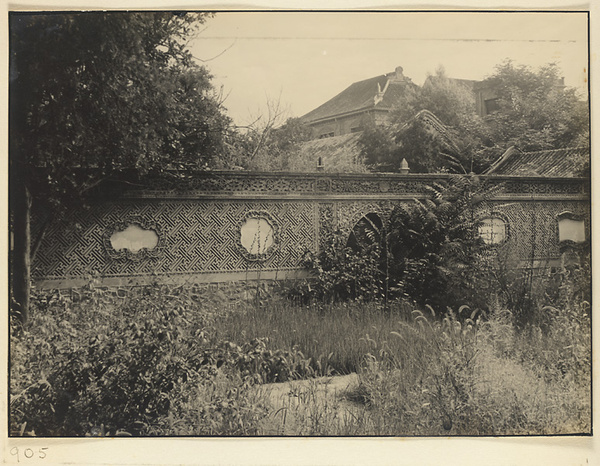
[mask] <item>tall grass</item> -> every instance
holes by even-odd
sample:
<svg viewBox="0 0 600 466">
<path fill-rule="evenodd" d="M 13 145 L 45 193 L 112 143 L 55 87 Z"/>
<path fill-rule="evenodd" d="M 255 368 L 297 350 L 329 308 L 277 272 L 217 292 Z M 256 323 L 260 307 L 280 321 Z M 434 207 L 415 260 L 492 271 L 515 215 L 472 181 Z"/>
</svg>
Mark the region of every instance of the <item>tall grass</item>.
<svg viewBox="0 0 600 466">
<path fill-rule="evenodd" d="M 295 304 L 283 298 L 275 297 L 262 306 L 243 306 L 235 311 L 215 316 L 214 326 L 216 339 L 238 342 L 242 342 L 257 338 L 267 338 L 269 347 L 285 349 L 297 348 L 322 374 L 328 368 L 336 374 L 346 374 L 358 371 L 366 354 L 372 350 L 371 345 L 373 341 L 389 340 L 389 331 L 399 319 L 403 319 L 410 311 L 409 305 L 397 303 L 385 308 L 380 304 L 349 302 L 326 305 L 304 305 Z M 401 342 L 395 342 L 399 347 Z"/>
<path fill-rule="evenodd" d="M 98 433 L 148 435 L 451 435 L 565 434 L 591 432 L 591 338 L 589 305 L 581 299 L 563 300 L 535 311 L 544 318 L 528 325 L 517 325 L 516 318 L 509 310 L 496 309 L 488 315 L 474 314 L 467 307 L 441 314 L 428 307 L 418 310 L 401 302 L 388 305 L 352 302 L 327 305 L 299 305 L 277 296 L 232 304 L 207 297 L 198 300 L 197 290 L 149 287 L 132 290 L 127 294 L 87 289 L 68 297 L 41 293 L 32 301 L 35 309 L 29 328 L 11 327 L 11 430 L 14 434 L 81 435 Z M 295 402 L 279 407 L 271 405 L 256 385 L 260 383 L 357 372 L 359 383 L 341 397 L 322 399 L 315 378 L 294 388 Z"/>
<path fill-rule="evenodd" d="M 590 330 L 589 325 L 580 326 L 581 322 L 552 317 L 550 330 L 544 335 L 539 327 L 529 328 L 527 332 L 517 331 L 513 314 L 508 311 L 496 311 L 486 318 L 475 321 L 450 313 L 440 321 L 418 312 L 413 324 L 399 327 L 391 333 L 406 342 L 401 353 L 392 352 L 382 357 L 373 356 L 361 376 L 361 384 L 354 394 L 368 405 L 374 418 L 380 419 L 378 434 L 399 435 L 531 435 L 589 433 L 591 428 Z M 569 347 L 579 347 L 575 353 L 564 354 Z M 560 315 L 570 314 L 573 310 L 559 310 Z"/>
</svg>

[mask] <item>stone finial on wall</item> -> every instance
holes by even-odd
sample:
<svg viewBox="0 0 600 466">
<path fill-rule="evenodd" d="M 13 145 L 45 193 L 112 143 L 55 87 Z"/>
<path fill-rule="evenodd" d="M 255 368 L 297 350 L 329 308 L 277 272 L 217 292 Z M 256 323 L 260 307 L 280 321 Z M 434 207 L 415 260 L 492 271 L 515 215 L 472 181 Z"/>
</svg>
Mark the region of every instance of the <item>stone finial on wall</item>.
<svg viewBox="0 0 600 466">
<path fill-rule="evenodd" d="M 403 158 L 400 165 L 400 173 L 404 174 L 408 174 L 410 171 L 410 169 L 407 160 L 404 158 Z"/>
</svg>

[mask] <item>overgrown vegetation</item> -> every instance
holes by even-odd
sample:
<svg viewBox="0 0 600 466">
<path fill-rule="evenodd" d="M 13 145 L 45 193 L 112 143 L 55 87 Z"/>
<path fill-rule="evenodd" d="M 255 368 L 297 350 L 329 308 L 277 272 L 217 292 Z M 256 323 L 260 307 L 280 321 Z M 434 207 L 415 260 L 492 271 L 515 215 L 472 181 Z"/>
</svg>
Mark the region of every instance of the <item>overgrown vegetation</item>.
<svg viewBox="0 0 600 466">
<path fill-rule="evenodd" d="M 281 297 L 281 293 L 233 306 L 206 305 L 196 290 L 188 288 L 146 287 L 132 290 L 126 295 L 90 288 L 68 297 L 53 293 L 36 293 L 31 324 L 25 331 L 16 320 L 11 327 L 10 424 L 12 435 L 280 435 L 480 435 L 583 433 L 591 431 L 591 359 L 590 306 L 565 275 L 561 295 L 535 311 L 545 318 L 519 327 L 512 312 L 496 308 L 487 313 L 477 313 L 465 306 L 442 314 L 430 306 L 415 308 L 405 303 L 352 302 L 309 306 Z M 297 386 L 294 403 L 274 409 L 264 383 L 351 373 L 358 372 L 359 381 L 341 399 L 323 402 L 314 383 Z"/>
<path fill-rule="evenodd" d="M 485 318 L 472 319 L 465 307 L 458 313 L 449 312 L 443 319 L 415 310 L 409 322 L 399 322 L 386 341 L 371 340 L 372 350 L 367 357 L 365 369 L 361 374 L 361 383 L 351 395 L 369 406 L 377 434 L 436 435 L 553 434 L 589 431 L 590 397 L 589 307 L 583 304 L 579 307 L 560 311 L 561 317 L 555 316 L 548 332 L 543 334 L 539 327 L 533 326 L 522 332 L 517 331 L 510 311 L 495 311 Z M 575 328 L 578 335 L 568 345 L 586 350 L 586 355 L 570 353 L 566 356 L 569 362 L 563 361 L 564 342 L 557 334 L 564 330 L 573 338 Z M 395 338 L 402 341 L 402 351 L 394 351 L 389 345 Z M 587 330 L 581 331 L 583 321 Z"/>
<path fill-rule="evenodd" d="M 74 299 L 57 294 L 38 294 L 34 302 L 37 313 L 31 327 L 25 331 L 15 319 L 11 329 L 11 424 L 36 435 L 83 435 L 104 432 L 106 435 L 146 435 L 165 429 L 165 418 L 188 403 L 198 391 L 220 393 L 202 408 L 209 411 L 219 411 L 223 404 L 248 401 L 242 396 L 254 383 L 285 381 L 289 376 L 305 375 L 294 354 L 267 351 L 262 339 L 248 340 L 243 346 L 226 341 L 217 341 L 211 332 L 211 314 L 197 303 L 198 294 L 179 288 L 144 287 L 123 298 L 100 289 L 87 288 Z M 239 421 L 239 412 L 230 412 L 237 420 L 230 419 L 222 412 L 218 425 L 210 427 L 210 432 L 219 433 L 227 425 L 226 432 L 232 432 L 230 423 Z M 251 405 L 236 405 L 235 408 L 254 410 Z M 221 390 L 222 387 L 231 383 L 235 390 Z"/>
<path fill-rule="evenodd" d="M 427 199 L 397 204 L 391 212 L 389 220 L 377 226 L 365 216 L 353 229 L 348 240 L 348 233 L 335 232 L 317 255 L 307 252 L 306 263 L 317 279 L 293 290 L 304 299 L 330 302 L 353 300 L 388 302 L 395 299 L 402 299 L 442 309 L 467 305 L 473 308 L 486 308 L 491 291 L 488 278 L 490 270 L 488 260 L 490 254 L 478 232 L 479 223 L 475 208 L 489 197 L 493 189 L 476 177 L 462 176 L 428 186 L 429 195 Z"/>
</svg>

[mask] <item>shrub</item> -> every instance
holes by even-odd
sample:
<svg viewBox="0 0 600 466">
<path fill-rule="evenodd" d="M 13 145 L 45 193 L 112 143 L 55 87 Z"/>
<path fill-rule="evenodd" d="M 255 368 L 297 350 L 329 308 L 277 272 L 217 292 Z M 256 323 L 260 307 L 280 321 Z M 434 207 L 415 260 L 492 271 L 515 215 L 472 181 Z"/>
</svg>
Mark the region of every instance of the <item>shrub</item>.
<svg viewBox="0 0 600 466">
<path fill-rule="evenodd" d="M 482 293 L 479 284 L 483 252 L 483 242 L 478 233 L 478 223 L 474 215 L 475 204 L 482 201 L 490 192 L 486 185 L 475 177 L 464 176 L 430 186 L 430 199 L 398 204 L 392 213 L 387 233 L 390 254 L 389 261 L 390 281 L 399 284 L 399 291 L 422 306 L 428 304 L 439 310 L 445 310 L 447 306 L 455 308 L 465 304 L 475 308 L 487 307 L 486 293 Z"/>
<path fill-rule="evenodd" d="M 198 375 L 200 369 L 199 350 L 203 345 L 201 316 L 196 316 L 196 325 L 190 325 L 185 299 L 148 286 L 139 294 L 126 300 L 123 305 L 99 306 L 99 300 L 104 292 L 96 289 L 75 306 L 66 299 L 39 297 L 34 327 L 19 340 L 13 340 L 13 380 L 20 381 L 19 372 L 27 369 L 31 377 L 39 377 L 39 382 L 22 388 L 19 396 L 14 397 L 13 422 L 26 422 L 36 433 L 46 435 L 82 435 L 102 425 L 104 430 L 114 433 L 123 430 L 133 434 L 141 433 L 154 421 L 168 412 L 170 405 L 170 392 L 177 386 Z M 44 314 L 44 303 L 49 314 Z M 13 386 L 13 394 L 19 389 Z"/>
<path fill-rule="evenodd" d="M 315 300 L 334 302 L 353 300 L 387 302 L 397 299 L 409 300 L 421 305 L 427 304 L 441 310 L 466 304 L 474 308 L 487 308 L 489 282 L 483 279 L 487 266 L 484 244 L 478 233 L 478 223 L 474 214 L 475 205 L 484 200 L 492 190 L 476 177 L 463 176 L 429 186 L 430 199 L 396 204 L 387 223 L 381 226 L 377 234 L 366 227 L 352 233 L 348 239 L 340 230 L 332 234 L 318 255 L 307 251 L 305 264 L 315 278 L 293 290 L 291 296 L 305 301 Z"/>
<path fill-rule="evenodd" d="M 380 242 L 373 242 L 359 249 L 353 249 L 347 245 L 347 239 L 341 231 L 336 231 L 328 240 L 324 248 L 317 255 L 307 250 L 304 261 L 305 265 L 313 275 L 314 279 L 291 289 L 290 298 L 301 298 L 304 302 L 315 301 L 331 303 L 352 300 L 367 301 L 382 301 L 386 296 L 386 282 L 382 263 L 384 255 Z"/>
</svg>

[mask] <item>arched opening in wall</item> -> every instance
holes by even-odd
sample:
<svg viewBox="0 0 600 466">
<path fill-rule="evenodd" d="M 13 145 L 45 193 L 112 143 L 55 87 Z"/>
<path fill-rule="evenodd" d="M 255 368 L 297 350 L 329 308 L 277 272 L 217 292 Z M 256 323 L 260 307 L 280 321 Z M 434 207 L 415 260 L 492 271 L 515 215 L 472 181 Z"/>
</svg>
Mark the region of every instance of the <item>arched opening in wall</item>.
<svg viewBox="0 0 600 466">
<path fill-rule="evenodd" d="M 351 231 L 347 242 L 347 246 L 358 252 L 380 242 L 382 237 L 383 223 L 380 217 L 377 213 L 372 212 L 365 215 L 355 224 Z"/>
</svg>

